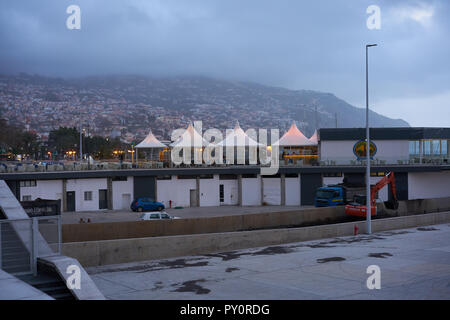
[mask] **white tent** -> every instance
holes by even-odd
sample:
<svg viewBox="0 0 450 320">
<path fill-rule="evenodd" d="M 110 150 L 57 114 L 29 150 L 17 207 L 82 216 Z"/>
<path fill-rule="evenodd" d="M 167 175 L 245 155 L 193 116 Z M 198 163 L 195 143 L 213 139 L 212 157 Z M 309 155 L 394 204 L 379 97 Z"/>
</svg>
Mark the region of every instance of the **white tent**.
<svg viewBox="0 0 450 320">
<path fill-rule="evenodd" d="M 135 146 L 136 152 L 136 162 L 138 162 L 138 149 L 150 149 L 151 151 L 150 160 L 155 160 L 155 159 L 159 161 L 159 151 L 162 149 L 166 148 L 167 146 L 159 141 L 153 134 L 150 129 L 150 131 L 146 138 L 141 142 L 137 145 Z"/>
<path fill-rule="evenodd" d="M 223 141 L 219 142 L 218 145 L 226 147 L 240 147 L 257 146 L 255 147 L 262 145 L 247 135 L 240 126 L 238 121 L 237 121 L 234 129 L 229 133 L 228 134 Z"/>
<path fill-rule="evenodd" d="M 314 136 L 312 136 L 308 139 L 315 144 L 313 145 L 318 145 L 318 133 L 316 129 L 313 135 Z"/>
<path fill-rule="evenodd" d="M 150 129 L 150 131 L 146 138 L 141 142 L 137 145 L 136 144 L 135 148 L 166 148 L 166 145 L 160 142 L 153 134 Z"/>
<path fill-rule="evenodd" d="M 201 164 L 203 160 L 203 147 L 208 146 L 208 142 L 202 137 L 201 133 L 198 132 L 190 122 L 188 127 L 181 135 L 177 140 L 170 144 L 171 148 L 192 148 L 190 154 L 187 153 L 186 150 L 183 150 L 183 162 L 186 164 L 190 163 L 193 160 L 196 164 Z M 175 152 L 179 154 L 180 150 L 176 150 L 172 149 L 171 152 Z M 195 161 L 199 161 L 198 163 Z"/>
<path fill-rule="evenodd" d="M 235 127 L 232 131 L 228 133 L 224 140 L 218 143 L 217 145 L 225 148 L 227 152 L 225 152 L 227 163 L 235 163 L 236 159 L 238 164 L 244 164 L 246 161 L 246 157 L 252 164 L 252 162 L 256 163 L 257 159 L 257 147 L 262 145 L 247 135 L 240 126 L 237 120 Z"/>
<path fill-rule="evenodd" d="M 191 123 L 190 123 L 188 127 L 183 133 L 177 140 L 170 144 L 171 147 L 183 147 L 206 146 L 209 144 L 208 143 L 196 129 L 195 131 L 195 129 Z"/>
<path fill-rule="evenodd" d="M 279 145 L 280 147 L 289 146 L 311 146 L 316 145 L 318 144 L 313 142 L 305 136 L 297 127 L 294 121 L 290 128 L 278 141 L 273 144 L 275 145 Z"/>
</svg>

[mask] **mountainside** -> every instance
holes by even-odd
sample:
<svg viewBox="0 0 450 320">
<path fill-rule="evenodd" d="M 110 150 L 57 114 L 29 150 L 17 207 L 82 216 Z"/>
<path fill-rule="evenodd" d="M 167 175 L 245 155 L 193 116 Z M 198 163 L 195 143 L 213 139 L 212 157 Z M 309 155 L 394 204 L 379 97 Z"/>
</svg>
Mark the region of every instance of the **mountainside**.
<svg viewBox="0 0 450 320">
<path fill-rule="evenodd" d="M 279 128 L 283 133 L 294 120 L 307 135 L 311 135 L 316 127 L 336 127 L 336 116 L 338 127 L 365 127 L 365 109 L 355 107 L 331 94 L 305 90 L 297 91 L 251 83 L 218 80 L 200 77 L 154 78 L 139 76 L 118 76 L 94 77 L 79 79 L 59 79 L 25 75 L 16 76 L 0 76 L 0 106 L 3 118 L 13 121 L 21 122 L 42 134 L 60 125 L 77 126 L 89 127 L 90 132 L 103 135 L 119 134 L 130 139 L 143 137 L 150 128 L 160 137 L 169 138 L 171 130 L 181 127 L 185 127 L 188 121 L 203 120 L 203 129 L 212 128 L 224 129 L 232 127 L 237 119 L 243 128 Z M 372 127 L 402 127 L 409 126 L 407 122 L 393 119 L 371 112 L 370 117 Z"/>
</svg>

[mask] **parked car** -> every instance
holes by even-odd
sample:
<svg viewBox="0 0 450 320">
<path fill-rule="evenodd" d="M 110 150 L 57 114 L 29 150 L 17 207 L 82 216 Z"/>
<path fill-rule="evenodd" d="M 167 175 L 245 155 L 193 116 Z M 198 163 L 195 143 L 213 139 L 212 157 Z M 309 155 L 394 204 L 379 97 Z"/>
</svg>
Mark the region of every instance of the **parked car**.
<svg viewBox="0 0 450 320">
<path fill-rule="evenodd" d="M 147 211 L 161 211 L 165 209 L 165 207 L 163 203 L 152 200 L 154 199 L 148 198 L 137 198 L 132 202 L 130 207 L 132 211 L 136 211 L 140 212 Z"/>
<path fill-rule="evenodd" d="M 167 214 L 168 213 L 162 212 L 145 212 L 140 216 L 140 220 L 152 220 L 171 219 L 180 219 L 177 217 L 172 217 Z"/>
</svg>

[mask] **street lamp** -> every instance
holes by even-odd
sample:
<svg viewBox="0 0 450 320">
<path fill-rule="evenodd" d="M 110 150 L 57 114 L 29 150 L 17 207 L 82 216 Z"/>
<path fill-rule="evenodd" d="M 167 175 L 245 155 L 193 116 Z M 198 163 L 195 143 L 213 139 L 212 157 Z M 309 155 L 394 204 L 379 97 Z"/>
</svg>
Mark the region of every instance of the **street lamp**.
<svg viewBox="0 0 450 320">
<path fill-rule="evenodd" d="M 366 229 L 368 234 L 371 234 L 371 200 L 370 195 L 371 197 L 370 174 L 370 147 L 369 124 L 369 100 L 368 77 L 368 48 L 377 46 L 377 44 L 367 44 L 366 47 L 366 163 L 367 167 L 366 168 Z"/>
</svg>

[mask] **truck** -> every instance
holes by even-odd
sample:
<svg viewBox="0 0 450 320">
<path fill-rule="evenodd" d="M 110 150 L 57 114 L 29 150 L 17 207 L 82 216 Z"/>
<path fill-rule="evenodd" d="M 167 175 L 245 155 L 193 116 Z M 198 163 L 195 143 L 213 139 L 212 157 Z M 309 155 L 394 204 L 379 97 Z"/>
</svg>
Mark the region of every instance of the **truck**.
<svg viewBox="0 0 450 320">
<path fill-rule="evenodd" d="M 329 207 L 336 206 L 345 205 L 349 203 L 354 200 L 354 196 L 358 194 L 363 193 L 365 189 L 365 185 L 350 185 L 345 182 L 341 184 L 331 185 L 325 187 L 321 187 L 316 190 L 315 202 L 315 207 Z"/>
<path fill-rule="evenodd" d="M 384 201 L 386 208 L 396 210 L 399 204 L 398 203 L 396 189 L 394 172 L 390 172 L 379 181 L 375 185 L 371 187 L 370 194 L 371 216 L 375 216 L 377 213 L 376 200 L 376 196 L 379 191 L 384 187 L 389 184 L 391 188 L 392 194 L 392 200 L 385 202 Z M 354 200 L 350 203 L 345 206 L 345 214 L 356 217 L 366 217 L 367 203 L 365 195 L 360 194 L 354 196 Z"/>
</svg>

